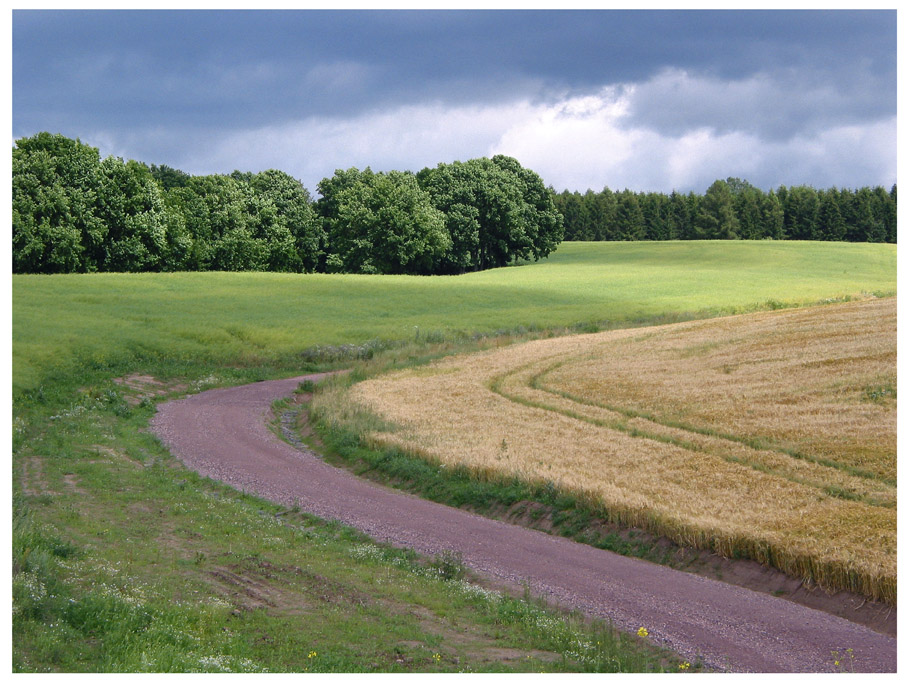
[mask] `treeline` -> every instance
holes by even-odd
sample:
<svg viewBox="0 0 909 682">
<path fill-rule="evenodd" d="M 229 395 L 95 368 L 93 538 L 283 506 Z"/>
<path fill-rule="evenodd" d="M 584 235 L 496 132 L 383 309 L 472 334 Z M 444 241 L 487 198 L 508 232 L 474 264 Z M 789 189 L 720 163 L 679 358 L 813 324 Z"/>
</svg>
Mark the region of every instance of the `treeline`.
<svg viewBox="0 0 909 682">
<path fill-rule="evenodd" d="M 775 239 L 836 241 L 897 242 L 897 189 L 895 184 L 888 193 L 883 187 L 864 187 L 858 190 L 834 189 L 819 190 L 809 186 L 782 187 L 765 192 L 738 178 L 715 181 L 703 196 L 693 193 L 636 193 L 627 189 L 617 193 L 605 187 L 600 193 L 589 190 L 584 194 L 565 191 L 554 196 L 555 206 L 564 217 L 565 240 L 577 241 L 701 239 Z"/>
<path fill-rule="evenodd" d="M 563 221 L 539 175 L 523 167 L 513 158 L 502 156 L 439 165 L 419 172 L 340 170 L 319 183 L 320 200 L 314 201 L 302 183 L 281 171 L 194 176 L 173 168 L 112 157 L 101 159 L 97 149 L 61 135 L 42 133 L 15 141 L 12 175 L 13 272 L 36 273 L 244 270 L 410 274 L 447 274 L 477 270 L 548 256 L 563 239 Z"/>
<path fill-rule="evenodd" d="M 417 172 L 340 169 L 317 185 L 320 198 L 315 202 L 301 182 L 281 171 L 194 176 L 173 168 L 112 157 L 101 159 L 97 149 L 70 138 L 45 132 L 17 140 L 12 152 L 12 248 L 14 273 L 36 273 L 240 270 L 406 274 L 457 274 L 548 256 L 562 240 L 779 239 L 896 242 L 897 189 L 872 188 L 819 190 L 804 185 L 765 192 L 736 177 L 714 182 L 704 195 L 622 191 L 555 192 L 545 187 L 540 177 L 511 157 L 497 156 L 443 164 Z"/>
</svg>

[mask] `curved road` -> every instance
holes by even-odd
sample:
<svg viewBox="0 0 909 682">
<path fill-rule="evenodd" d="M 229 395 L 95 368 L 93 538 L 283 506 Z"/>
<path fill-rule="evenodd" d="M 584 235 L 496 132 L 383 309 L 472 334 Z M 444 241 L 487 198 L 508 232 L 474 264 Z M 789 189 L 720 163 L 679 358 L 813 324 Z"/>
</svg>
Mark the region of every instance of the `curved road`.
<svg viewBox="0 0 909 682">
<path fill-rule="evenodd" d="M 160 405 L 151 423 L 153 432 L 189 467 L 204 475 L 286 506 L 298 505 L 302 510 L 327 519 L 336 519 L 359 529 L 378 540 L 433 555 L 448 550 L 460 553 L 467 567 L 496 579 L 527 585 L 540 596 L 613 623 L 629 632 L 646 625 L 652 638 L 694 661 L 698 656 L 708 667 L 735 672 L 833 672 L 831 651 L 853 648 L 856 672 L 896 672 L 896 640 L 840 618 L 767 595 L 600 550 L 554 536 L 486 518 L 383 487 L 326 464 L 311 452 L 303 452 L 277 438 L 267 427 L 272 401 L 289 396 L 304 379 L 319 380 L 323 375 L 313 375 L 204 392 Z"/>
</svg>

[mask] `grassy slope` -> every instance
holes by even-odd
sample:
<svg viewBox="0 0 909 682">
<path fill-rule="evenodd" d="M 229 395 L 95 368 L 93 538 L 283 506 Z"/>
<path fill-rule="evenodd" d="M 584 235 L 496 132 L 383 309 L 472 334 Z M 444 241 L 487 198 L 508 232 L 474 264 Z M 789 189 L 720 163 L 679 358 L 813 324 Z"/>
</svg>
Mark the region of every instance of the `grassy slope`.
<svg viewBox="0 0 909 682">
<path fill-rule="evenodd" d="M 765 306 L 895 290 L 895 248 L 880 244 L 565 244 L 549 262 L 452 278 L 395 278 L 245 274 L 13 276 L 13 314 L 14 648 L 16 670 L 401 670 L 478 669 L 565 670 L 651 669 L 660 663 L 626 645 L 618 655 L 604 645 L 602 633 L 587 633 L 511 602 L 452 598 L 447 582 L 436 593 L 432 577 L 408 577 L 419 572 L 357 538 L 305 519 L 276 525 L 277 509 L 188 474 L 142 430 L 152 412 L 154 398 L 132 406 L 112 378 L 135 372 L 180 379 L 176 393 L 306 370 L 301 352 L 318 344 L 362 343 L 371 339 L 421 340 L 532 326 L 549 327 L 607 321 L 616 327 L 640 319 L 670 319 Z M 336 596 L 353 592 L 367 597 L 351 602 Z M 501 655 L 502 643 L 521 656 Z M 571 649 L 580 640 L 590 642 L 581 652 Z"/>
<path fill-rule="evenodd" d="M 662 242 L 654 243 L 566 243 L 546 262 L 453 277 L 307 276 L 255 273 L 117 274 L 13 277 L 13 344 L 14 389 L 37 387 L 50 367 L 68 370 L 73 366 L 130 367 L 143 360 L 208 361 L 218 364 L 267 361 L 292 362 L 294 353 L 318 344 L 359 344 L 372 339 L 408 339 L 426 333 L 480 332 L 605 322 L 619 327 L 633 321 L 708 315 L 874 292 L 895 292 L 896 248 L 892 245 L 774 242 Z"/>
</svg>

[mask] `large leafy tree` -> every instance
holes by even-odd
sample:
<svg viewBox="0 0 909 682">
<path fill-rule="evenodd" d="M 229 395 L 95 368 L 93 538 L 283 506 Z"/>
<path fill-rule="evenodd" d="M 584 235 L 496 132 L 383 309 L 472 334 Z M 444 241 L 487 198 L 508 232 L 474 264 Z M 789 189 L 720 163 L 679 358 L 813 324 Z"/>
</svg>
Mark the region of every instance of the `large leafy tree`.
<svg viewBox="0 0 909 682">
<path fill-rule="evenodd" d="M 451 240 L 445 228 L 445 216 L 432 206 L 429 195 L 421 189 L 413 173 L 396 171 L 374 173 L 368 168 L 362 171 L 353 168 L 337 171 L 333 178 L 324 179 L 318 186 L 323 198 L 316 206 L 325 223 L 330 251 L 326 264 L 328 271 L 353 273 L 404 274 L 428 274 L 438 271 L 440 260 L 451 248 Z"/>
<path fill-rule="evenodd" d="M 247 183 L 234 177 L 223 175 L 193 176 L 185 187 L 175 187 L 170 191 L 168 200 L 172 205 L 179 206 L 194 241 L 188 259 L 193 269 L 229 271 L 252 270 L 267 270 L 271 264 L 279 266 L 287 259 L 280 257 L 292 240 L 288 230 L 279 223 L 273 203 L 257 196 Z"/>
<path fill-rule="evenodd" d="M 315 271 L 323 254 L 325 235 L 321 222 L 316 216 L 309 193 L 300 181 L 279 170 L 272 169 L 256 174 L 248 174 L 244 179 L 259 197 L 272 203 L 276 212 L 276 217 L 264 231 L 268 240 L 280 240 L 282 244 L 281 248 L 275 249 L 272 258 L 277 269 L 310 272 Z M 286 238 L 278 226 L 278 222 L 282 223 L 289 233 L 292 244 L 290 252 L 285 244 Z"/>
<path fill-rule="evenodd" d="M 100 177 L 100 157 L 97 149 L 60 135 L 43 132 L 32 137 L 17 140 L 12 152 L 12 225 L 13 271 L 40 273 L 83 272 L 97 270 L 97 260 L 107 236 L 106 226 L 95 214 L 94 210 Z"/>
<path fill-rule="evenodd" d="M 524 168 L 514 158 L 498 155 L 493 157 L 439 165 L 435 168 L 424 168 L 417 176 L 420 184 L 431 196 L 433 205 L 444 214 L 452 245 L 443 262 L 443 271 L 455 273 L 503 266 L 521 259 L 539 259 L 551 253 L 562 240 L 564 232 L 562 215 L 555 209 L 551 193 L 536 173 Z"/>
<path fill-rule="evenodd" d="M 97 196 L 96 216 L 108 227 L 99 268 L 106 271 L 148 271 L 161 269 L 168 254 L 167 228 L 169 221 L 160 188 L 147 167 L 135 161 L 126 161 L 112 156 L 101 161 L 100 180 Z"/>
</svg>

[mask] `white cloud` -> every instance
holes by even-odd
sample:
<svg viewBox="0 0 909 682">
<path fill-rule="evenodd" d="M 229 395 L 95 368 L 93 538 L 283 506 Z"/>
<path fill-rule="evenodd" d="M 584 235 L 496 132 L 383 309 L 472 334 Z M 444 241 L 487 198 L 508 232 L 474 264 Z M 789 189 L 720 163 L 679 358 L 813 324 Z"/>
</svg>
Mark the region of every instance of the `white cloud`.
<svg viewBox="0 0 909 682">
<path fill-rule="evenodd" d="M 609 88 L 596 97 L 584 97 L 582 103 L 568 102 L 541 108 L 518 124 L 508 127 L 492 151 L 512 155 L 541 174 L 545 181 L 558 189 L 586 190 L 603 188 L 666 191 L 674 189 L 703 192 L 715 179 L 733 176 L 743 178 L 762 188 L 809 183 L 821 187 L 835 186 L 888 185 L 896 180 L 896 117 L 862 124 L 832 126 L 818 131 L 809 130 L 786 138 L 764 137 L 754 130 L 722 129 L 705 126 L 663 133 L 634 116 L 635 87 L 619 90 Z"/>
<path fill-rule="evenodd" d="M 889 185 L 896 177 L 896 117 L 867 123 L 832 124 L 822 129 L 809 129 L 784 137 L 767 135 L 747 124 L 738 130 L 730 117 L 728 126 L 688 125 L 673 129 L 655 125 L 647 116 L 640 118 L 641 102 L 649 99 L 661 84 L 666 86 L 666 101 L 685 109 L 673 92 L 692 84 L 689 75 L 660 75 L 648 83 L 605 88 L 598 92 L 541 104 L 525 100 L 502 104 L 457 106 L 428 103 L 378 111 L 348 118 L 314 117 L 281 125 L 216 135 L 171 164 L 195 174 L 278 168 L 298 177 L 313 193 L 319 180 L 340 168 L 369 166 L 375 170 L 418 170 L 429 165 L 501 153 L 513 156 L 559 190 L 628 189 L 640 191 L 703 191 L 717 178 L 739 176 L 764 189 L 781 185 L 811 184 L 821 187 L 835 186 Z M 751 90 L 744 84 L 703 83 L 693 90 L 710 101 L 704 107 L 721 106 L 724 95 L 756 107 L 774 89 L 759 78 Z M 689 92 L 684 101 L 694 102 Z"/>
<path fill-rule="evenodd" d="M 332 175 L 335 169 L 370 166 L 374 170 L 419 170 L 424 167 L 486 155 L 512 121 L 526 117 L 532 106 L 520 104 L 483 107 L 448 107 L 437 104 L 410 106 L 344 119 L 316 117 L 281 125 L 234 132 L 214 142 L 203 153 L 196 149 L 181 167 L 191 173 L 223 172 L 227 169 L 262 170 L 268 168 L 279 168 L 299 178 L 311 192 L 322 178 Z"/>
</svg>

